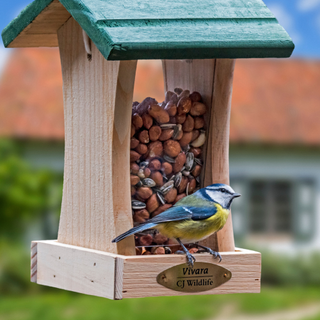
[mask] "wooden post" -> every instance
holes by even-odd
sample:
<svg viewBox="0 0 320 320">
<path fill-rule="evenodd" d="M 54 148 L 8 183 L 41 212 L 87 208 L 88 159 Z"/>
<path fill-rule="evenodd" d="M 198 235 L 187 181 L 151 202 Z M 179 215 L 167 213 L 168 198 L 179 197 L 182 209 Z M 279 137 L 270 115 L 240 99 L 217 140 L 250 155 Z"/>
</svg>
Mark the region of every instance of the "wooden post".
<svg viewBox="0 0 320 320">
<path fill-rule="evenodd" d="M 82 29 L 74 19 L 70 18 L 58 31 L 58 36 L 62 66 L 65 116 L 65 162 L 63 196 L 58 241 L 62 243 L 110 252 L 131 255 L 135 254 L 134 242 L 133 237 L 129 237 L 118 245 L 111 243 L 112 239 L 133 226 L 131 208 L 130 184 L 129 175 L 129 156 L 130 134 L 133 90 L 136 66 L 136 61 L 107 61 L 92 42 L 92 61 L 88 60 L 83 42 Z"/>
<path fill-rule="evenodd" d="M 235 60 L 224 59 L 208 60 L 164 60 L 163 65 L 165 86 L 165 90 L 172 90 L 176 87 L 200 92 L 203 97 L 204 102 L 209 108 L 206 121 L 208 127 L 207 134 L 207 143 L 204 154 L 205 165 L 202 174 L 202 186 L 206 186 L 215 183 L 224 183 L 229 184 L 229 134 L 233 75 Z M 235 250 L 231 215 L 230 215 L 224 228 L 201 243 L 222 252 Z"/>
</svg>

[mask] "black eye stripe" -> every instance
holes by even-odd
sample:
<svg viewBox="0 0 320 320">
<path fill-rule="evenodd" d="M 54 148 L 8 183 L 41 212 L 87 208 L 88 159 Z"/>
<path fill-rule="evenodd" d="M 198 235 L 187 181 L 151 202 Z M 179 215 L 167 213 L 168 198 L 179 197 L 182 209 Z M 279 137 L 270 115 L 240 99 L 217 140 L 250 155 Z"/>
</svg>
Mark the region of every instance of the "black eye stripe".
<svg viewBox="0 0 320 320">
<path fill-rule="evenodd" d="M 230 191 L 224 188 L 218 189 L 221 191 L 219 192 L 225 193 L 232 194 Z"/>
</svg>

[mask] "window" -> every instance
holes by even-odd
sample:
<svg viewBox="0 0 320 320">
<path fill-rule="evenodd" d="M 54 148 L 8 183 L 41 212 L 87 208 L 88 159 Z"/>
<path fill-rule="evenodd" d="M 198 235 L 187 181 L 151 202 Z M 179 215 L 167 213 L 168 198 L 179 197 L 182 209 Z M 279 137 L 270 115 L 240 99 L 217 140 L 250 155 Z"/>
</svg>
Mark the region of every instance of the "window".
<svg viewBox="0 0 320 320">
<path fill-rule="evenodd" d="M 252 233 L 267 233 L 272 234 L 276 233 L 289 234 L 293 231 L 293 209 L 292 192 L 293 188 L 292 183 L 285 181 L 251 181 L 249 184 L 249 231 Z"/>
<path fill-rule="evenodd" d="M 241 197 L 235 200 L 231 208 L 235 238 L 239 240 L 251 235 L 256 239 L 262 237 L 269 236 L 268 239 L 278 240 L 291 238 L 300 241 L 307 241 L 314 235 L 315 227 L 315 181 L 312 179 L 261 179 L 231 178 L 231 185 L 235 191 L 241 193 Z"/>
</svg>

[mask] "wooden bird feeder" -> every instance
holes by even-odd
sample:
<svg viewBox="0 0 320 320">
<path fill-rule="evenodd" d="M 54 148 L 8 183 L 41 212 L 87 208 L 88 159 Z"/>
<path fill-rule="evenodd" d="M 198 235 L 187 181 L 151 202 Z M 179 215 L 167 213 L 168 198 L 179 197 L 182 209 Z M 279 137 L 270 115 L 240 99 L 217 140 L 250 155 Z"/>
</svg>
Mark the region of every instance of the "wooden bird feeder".
<svg viewBox="0 0 320 320">
<path fill-rule="evenodd" d="M 133 235 L 116 245 L 110 241 L 133 226 L 129 176 L 129 152 L 131 113 L 137 59 L 162 59 L 166 91 L 178 87 L 200 92 L 209 109 L 207 120 L 209 124 L 202 186 L 214 183 L 229 183 L 228 151 L 229 147 L 229 127 L 233 72 L 236 58 L 290 57 L 294 47 L 291 39 L 262 1 L 222 0 L 166 0 L 118 1 L 96 0 L 35 0 L 3 30 L 2 37 L 6 47 L 59 47 L 60 51 L 63 77 L 65 131 L 65 159 L 63 195 L 58 239 L 54 241 L 36 241 L 32 243 L 31 282 L 72 291 L 114 299 L 154 296 L 183 295 L 192 293 L 174 291 L 157 283 L 157 275 L 169 268 L 186 262 L 184 255 L 162 255 L 136 256 Z M 196 254 L 197 261 L 221 265 L 232 272 L 231 280 L 213 289 L 196 294 L 260 292 L 261 253 L 234 248 L 232 221 L 230 216 L 226 226 L 218 233 L 203 241 L 207 246 L 220 251 L 223 259 L 220 264 L 208 254 Z M 83 29 L 91 41 L 86 39 Z"/>
</svg>

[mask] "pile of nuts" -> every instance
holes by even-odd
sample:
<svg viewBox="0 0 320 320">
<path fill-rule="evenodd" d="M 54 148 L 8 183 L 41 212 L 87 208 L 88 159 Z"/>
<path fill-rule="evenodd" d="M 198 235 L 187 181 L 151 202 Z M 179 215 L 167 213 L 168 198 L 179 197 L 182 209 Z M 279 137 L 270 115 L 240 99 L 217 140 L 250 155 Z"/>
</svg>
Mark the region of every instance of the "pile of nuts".
<svg viewBox="0 0 320 320">
<path fill-rule="evenodd" d="M 202 157 L 202 147 L 206 141 L 204 116 L 207 109 L 199 93 L 177 88 L 173 92 L 167 91 L 165 97 L 165 101 L 161 103 L 152 98 L 146 98 L 141 103 L 133 102 L 130 153 L 130 171 L 133 218 L 135 225 L 142 223 L 168 209 L 181 199 L 199 189 L 200 183 L 200 176 L 203 164 Z M 167 238 L 153 230 L 150 234 L 136 234 L 137 254 L 161 254 L 174 252 L 179 247 L 174 240 Z"/>
</svg>

